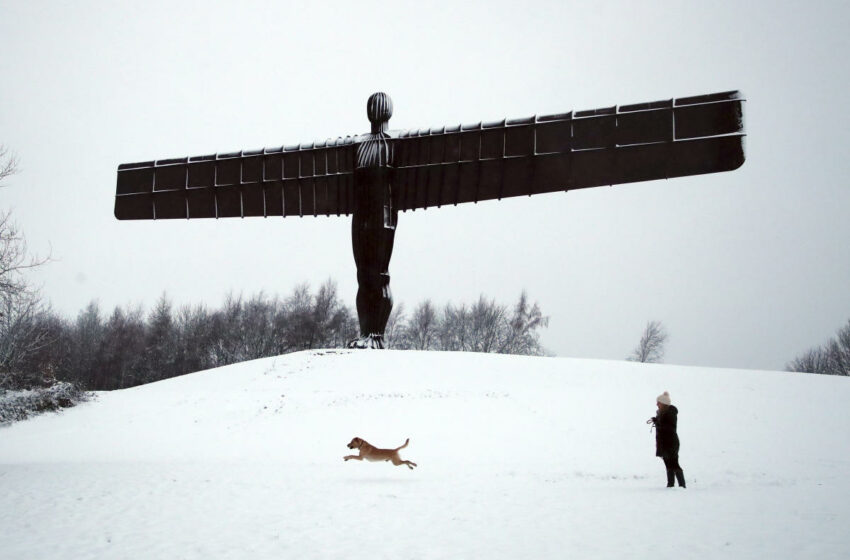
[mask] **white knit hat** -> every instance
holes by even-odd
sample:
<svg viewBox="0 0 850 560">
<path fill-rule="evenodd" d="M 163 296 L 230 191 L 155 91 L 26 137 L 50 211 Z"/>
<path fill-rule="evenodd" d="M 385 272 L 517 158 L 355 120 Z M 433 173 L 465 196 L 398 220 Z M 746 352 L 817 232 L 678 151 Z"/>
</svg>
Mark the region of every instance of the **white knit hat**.
<svg viewBox="0 0 850 560">
<path fill-rule="evenodd" d="M 666 391 L 665 390 L 662 394 L 657 397 L 657 402 L 663 404 L 668 405 L 668 407 L 671 403 L 670 394 Z"/>
</svg>

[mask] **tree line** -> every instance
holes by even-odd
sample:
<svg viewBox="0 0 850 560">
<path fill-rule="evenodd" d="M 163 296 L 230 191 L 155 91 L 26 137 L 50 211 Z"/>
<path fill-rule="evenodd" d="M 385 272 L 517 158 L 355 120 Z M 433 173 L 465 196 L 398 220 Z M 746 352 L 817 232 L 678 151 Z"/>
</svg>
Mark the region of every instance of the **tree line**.
<svg viewBox="0 0 850 560">
<path fill-rule="evenodd" d="M 328 280 L 314 291 L 306 284 L 298 285 L 286 298 L 270 297 L 262 293 L 248 297 L 229 295 L 217 310 L 203 305 L 188 305 L 176 308 L 164 293 L 148 314 L 139 307 L 117 307 L 105 314 L 97 302 L 92 302 L 72 320 L 66 319 L 45 307 L 17 316 L 18 331 L 0 330 L 0 346 L 5 348 L 0 369 L 0 388 L 18 388 L 48 385 L 55 381 L 68 381 L 85 390 L 108 390 L 125 388 L 238 362 L 313 348 L 342 348 L 359 334 L 356 316 L 340 299 L 335 282 Z M 539 342 L 539 331 L 549 321 L 524 293 L 511 309 L 481 295 L 477 303 L 434 307 L 429 300 L 419 304 L 408 318 L 399 304 L 388 325 L 387 341 L 390 348 L 536 354 L 545 352 Z"/>
<path fill-rule="evenodd" d="M 385 338 L 390 347 L 402 349 L 457 351 L 512 354 L 541 355 L 546 353 L 539 340 L 539 330 L 548 326 L 549 317 L 543 315 L 538 304 L 530 301 L 524 290 L 514 305 L 509 307 L 481 295 L 475 303 L 455 305 L 450 303 L 438 307 L 429 299 L 418 304 L 410 315 L 406 315 L 403 305 L 396 306 L 388 321 Z"/>
</svg>

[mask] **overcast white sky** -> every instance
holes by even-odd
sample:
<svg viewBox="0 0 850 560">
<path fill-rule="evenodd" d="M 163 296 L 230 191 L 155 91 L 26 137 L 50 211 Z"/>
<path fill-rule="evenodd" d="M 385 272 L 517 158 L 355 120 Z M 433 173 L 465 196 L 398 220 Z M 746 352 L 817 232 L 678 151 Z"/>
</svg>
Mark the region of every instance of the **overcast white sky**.
<svg viewBox="0 0 850 560">
<path fill-rule="evenodd" d="M 148 310 L 164 290 L 176 305 L 203 302 L 216 307 L 228 291 L 287 295 L 296 283 L 337 279 L 341 294 L 352 308 L 357 287 L 348 218 L 323 218 L 118 222 L 113 216 L 116 167 L 121 163 L 291 144 L 369 131 L 364 102 L 374 90 L 390 93 L 396 109 L 389 128 L 401 129 L 546 114 L 738 89 L 746 95 L 747 163 L 730 173 L 546 195 L 401 214 L 390 271 L 394 299 L 410 309 L 421 300 L 472 302 L 482 293 L 511 304 L 524 288 L 551 319 L 542 341 L 556 355 L 620 359 L 631 353 L 648 319 L 662 320 L 670 333 L 666 363 L 781 370 L 792 357 L 832 336 L 850 317 L 850 189 L 848 183 L 850 4 L 843 2 L 384 2 L 49 2 L 0 0 L 0 141 L 18 153 L 21 171 L 0 192 L 0 207 L 11 207 L 34 252 L 54 256 L 36 277 L 55 309 L 71 317 L 93 299 L 108 313 L 115 305 L 143 304 Z"/>
</svg>

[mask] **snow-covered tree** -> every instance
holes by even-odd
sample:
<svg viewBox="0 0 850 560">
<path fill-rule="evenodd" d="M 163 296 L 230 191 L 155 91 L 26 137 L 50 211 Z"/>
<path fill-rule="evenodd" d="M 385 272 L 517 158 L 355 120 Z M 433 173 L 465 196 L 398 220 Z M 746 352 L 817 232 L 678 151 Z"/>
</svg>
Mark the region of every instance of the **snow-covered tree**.
<svg viewBox="0 0 850 560">
<path fill-rule="evenodd" d="M 29 254 L 25 238 L 11 218 L 11 210 L 0 210 L 0 388 L 9 387 L 31 386 L 40 382 L 40 374 L 26 375 L 21 369 L 23 364 L 45 345 L 49 340 L 43 319 L 47 311 L 38 292 L 27 281 L 26 272 L 47 262 Z M 5 180 L 18 171 L 16 157 L 0 144 L 0 187 L 4 186 Z"/>
</svg>

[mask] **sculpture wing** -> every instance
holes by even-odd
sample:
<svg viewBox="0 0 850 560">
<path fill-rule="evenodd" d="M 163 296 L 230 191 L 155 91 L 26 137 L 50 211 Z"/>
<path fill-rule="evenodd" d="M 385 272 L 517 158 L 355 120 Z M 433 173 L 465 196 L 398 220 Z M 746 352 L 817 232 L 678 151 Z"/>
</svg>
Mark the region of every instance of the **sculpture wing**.
<svg viewBox="0 0 850 560">
<path fill-rule="evenodd" d="M 228 217 L 350 214 L 353 210 L 353 153 L 355 146 L 353 136 L 312 144 L 126 164 L 118 166 L 115 215 L 119 219 L 219 218 Z"/>
<path fill-rule="evenodd" d="M 401 131 L 395 141 L 393 192 L 395 207 L 400 211 L 550 192 L 733 170 L 744 163 L 743 97 L 738 91 L 584 111 L 435 129 Z"/>
</svg>

